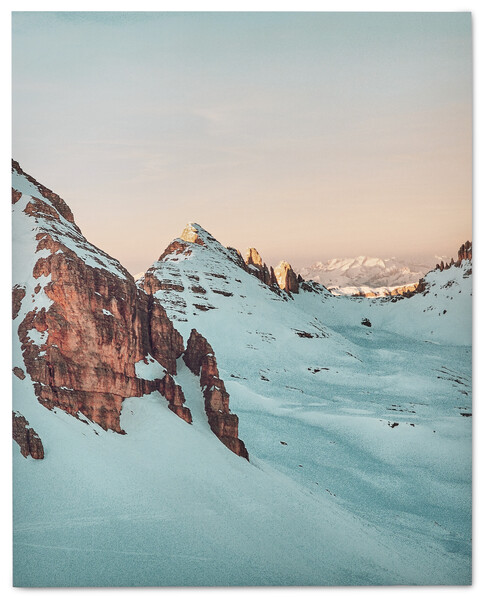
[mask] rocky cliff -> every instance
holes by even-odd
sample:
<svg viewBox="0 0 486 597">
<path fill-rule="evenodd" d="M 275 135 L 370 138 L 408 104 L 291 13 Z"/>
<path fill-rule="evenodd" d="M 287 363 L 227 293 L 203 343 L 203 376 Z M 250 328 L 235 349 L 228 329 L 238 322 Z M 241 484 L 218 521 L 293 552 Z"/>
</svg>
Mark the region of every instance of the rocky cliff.
<svg viewBox="0 0 486 597">
<path fill-rule="evenodd" d="M 200 377 L 200 383 L 205 401 L 205 409 L 211 429 L 216 436 L 231 450 L 238 455 L 248 459 L 248 453 L 242 440 L 238 438 L 238 416 L 230 412 L 229 405 L 229 395 L 226 390 L 224 382 L 220 378 L 214 351 L 208 341 L 193 328 L 183 357 L 184 361 L 192 373 Z"/>
<path fill-rule="evenodd" d="M 38 400 L 49 409 L 59 407 L 74 416 L 82 414 L 105 429 L 121 432 L 120 417 L 123 400 L 128 397 L 138 396 L 158 390 L 168 400 L 170 409 L 186 421 L 191 422 L 190 410 L 184 407 L 184 394 L 171 375 L 176 373 L 176 360 L 184 350 L 182 337 L 173 325 L 159 301 L 136 286 L 133 277 L 115 260 L 89 243 L 76 225 L 71 211 L 61 198 L 23 172 L 18 163 L 13 162 L 14 236 L 25 235 L 25 243 L 32 242 L 33 261 L 27 265 L 14 261 L 14 274 L 24 282 L 15 284 L 12 292 L 14 325 L 20 340 L 25 367 L 32 380 Z M 158 363 L 159 376 L 136 373 L 150 361 Z"/>
</svg>

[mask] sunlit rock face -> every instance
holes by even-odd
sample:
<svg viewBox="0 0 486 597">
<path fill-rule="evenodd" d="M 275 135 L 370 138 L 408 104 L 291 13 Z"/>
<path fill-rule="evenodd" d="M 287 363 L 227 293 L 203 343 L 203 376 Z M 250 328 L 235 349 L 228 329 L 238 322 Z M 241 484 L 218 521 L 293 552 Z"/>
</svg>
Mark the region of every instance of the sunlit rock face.
<svg viewBox="0 0 486 597">
<path fill-rule="evenodd" d="M 202 246 L 205 246 L 203 239 L 199 236 L 197 228 L 192 224 L 190 222 L 184 229 L 181 235 L 181 239 L 187 242 L 199 244 Z"/>
<path fill-rule="evenodd" d="M 245 257 L 245 262 L 247 271 L 258 278 L 262 282 L 273 289 L 278 289 L 278 283 L 272 266 L 268 267 L 263 261 L 258 251 L 254 248 L 248 248 Z"/>
<path fill-rule="evenodd" d="M 263 262 L 261 257 L 258 251 L 254 248 L 248 248 L 245 257 L 245 263 L 248 265 L 254 265 L 258 267 L 263 267 Z"/>
<path fill-rule="evenodd" d="M 285 261 L 281 261 L 275 269 L 275 274 L 279 287 L 287 292 L 294 293 L 299 293 L 299 284 L 297 276 L 289 263 Z"/>
</svg>

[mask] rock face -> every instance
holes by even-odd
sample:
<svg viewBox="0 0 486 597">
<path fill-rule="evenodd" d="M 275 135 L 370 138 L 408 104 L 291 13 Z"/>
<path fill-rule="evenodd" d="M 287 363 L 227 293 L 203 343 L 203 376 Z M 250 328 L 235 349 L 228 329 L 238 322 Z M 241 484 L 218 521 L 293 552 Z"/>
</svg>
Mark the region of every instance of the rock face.
<svg viewBox="0 0 486 597">
<path fill-rule="evenodd" d="M 456 261 L 452 258 L 449 263 L 445 263 L 442 261 L 436 265 L 435 270 L 442 271 L 450 269 L 452 267 L 460 267 L 463 261 L 470 261 L 472 264 L 472 244 L 470 241 L 466 241 L 458 250 L 458 257 Z M 426 292 L 428 288 L 428 284 L 425 278 L 421 278 L 418 283 L 414 291 L 408 293 L 404 293 L 404 296 L 408 297 L 417 294 Z M 472 272 L 471 268 L 468 273 Z"/>
<path fill-rule="evenodd" d="M 255 248 L 249 248 L 246 253 L 245 258 L 246 270 L 251 274 L 257 277 L 263 283 L 272 288 L 276 288 L 278 284 L 273 267 L 268 268 Z"/>
<path fill-rule="evenodd" d="M 245 257 L 245 263 L 248 265 L 253 265 L 257 267 L 263 267 L 263 262 L 261 257 L 257 250 L 254 248 L 248 248 Z"/>
<path fill-rule="evenodd" d="M 281 261 L 275 269 L 275 274 L 279 287 L 286 292 L 295 293 L 299 293 L 299 284 L 297 276 L 288 262 Z"/>
<path fill-rule="evenodd" d="M 196 227 L 191 223 L 184 228 L 180 238 L 185 241 L 191 243 L 195 243 L 200 245 L 205 246 L 204 240 L 200 236 Z"/>
<path fill-rule="evenodd" d="M 202 388 L 205 401 L 205 409 L 210 427 L 215 435 L 231 450 L 238 455 L 248 459 L 249 456 L 243 441 L 238 438 L 238 417 L 230 412 L 229 405 L 229 395 L 226 391 L 224 383 L 220 378 L 216 360 L 213 349 L 206 339 L 193 328 L 183 357 L 184 361 L 190 370 L 196 375 L 200 376 L 200 384 Z"/>
<path fill-rule="evenodd" d="M 26 293 L 24 288 L 16 284 L 12 289 L 12 319 L 16 319 L 21 307 L 22 300 L 24 299 Z"/>
<path fill-rule="evenodd" d="M 89 243 L 75 224 L 71 211 L 60 197 L 22 172 L 17 163 L 13 162 L 14 173 L 29 181 L 36 190 L 22 197 L 26 204 L 19 216 L 34 218 L 36 250 L 39 255 L 32 272 L 34 283 L 38 282 L 32 295 L 34 304 L 32 310 L 25 312 L 18 328 L 25 366 L 33 381 L 38 400 L 49 409 L 58 407 L 75 416 L 81 413 L 105 429 L 121 432 L 120 417 L 122 402 L 126 398 L 158 390 L 168 399 L 171 410 L 189 422 L 190 414 L 183 404 L 183 393 L 170 376 L 176 372 L 176 359 L 182 354 L 184 347 L 182 337 L 172 324 L 158 300 L 137 287 L 132 276 L 116 261 Z M 168 373 L 164 379 L 143 379 L 136 374 L 135 365 L 144 359 L 151 354 Z M 18 316 L 25 293 L 23 288 L 13 287 L 14 316 Z M 15 207 L 23 205 L 20 199 Z"/>
<path fill-rule="evenodd" d="M 49 408 L 57 406 L 74 415 L 80 412 L 104 428 L 120 432 L 119 418 L 123 399 L 130 396 L 140 396 L 155 389 L 154 385 L 135 376 L 135 363 L 150 354 L 171 373 L 176 373 L 176 360 L 183 350 L 182 338 L 172 325 L 158 301 L 137 289 L 129 274 L 124 279 L 106 270 L 88 267 L 78 255 L 46 234 L 40 236 L 38 247 L 52 251 L 49 256 L 38 260 L 34 269 L 34 277 L 51 277 L 43 292 L 53 301 L 49 308 L 29 312 L 18 328 L 27 370 L 34 381 L 39 401 Z M 39 344 L 32 341 L 32 329 L 45 336 L 45 341 Z"/>
<path fill-rule="evenodd" d="M 158 388 L 161 393 L 169 401 L 169 409 L 171 410 L 181 418 L 187 422 L 192 424 L 192 417 L 190 409 L 184 406 L 185 398 L 181 387 L 175 383 L 174 379 L 170 374 L 166 374 L 162 381 L 158 386 Z"/>
<path fill-rule="evenodd" d="M 22 368 L 18 367 L 13 367 L 12 371 L 16 376 L 17 377 L 21 380 L 25 379 L 25 374 Z"/>
<path fill-rule="evenodd" d="M 462 262 L 466 260 L 472 261 L 472 243 L 469 241 L 467 241 L 463 244 L 462 244 L 458 251 L 458 256 L 456 261 L 452 258 L 449 263 L 444 263 L 442 260 L 439 265 L 438 263 L 435 269 L 442 271 L 446 270 L 453 266 L 459 267 Z"/>
<path fill-rule="evenodd" d="M 458 261 L 459 263 L 463 261 L 463 260 L 467 260 L 472 261 L 472 244 L 470 241 L 466 241 L 460 248 L 458 252 Z"/>
<path fill-rule="evenodd" d="M 30 456 L 34 459 L 44 459 L 44 450 L 42 442 L 35 430 L 30 427 L 28 422 L 23 416 L 16 412 L 12 412 L 13 434 L 13 439 L 17 442 L 20 447 L 22 455 L 26 458 Z"/>
</svg>

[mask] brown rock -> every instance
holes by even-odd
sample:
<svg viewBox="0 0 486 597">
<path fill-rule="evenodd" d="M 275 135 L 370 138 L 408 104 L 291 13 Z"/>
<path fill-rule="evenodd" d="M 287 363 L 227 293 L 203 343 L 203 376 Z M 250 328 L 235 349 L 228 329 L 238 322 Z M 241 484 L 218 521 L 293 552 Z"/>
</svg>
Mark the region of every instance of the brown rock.
<svg viewBox="0 0 486 597">
<path fill-rule="evenodd" d="M 183 355 L 183 359 L 186 364 L 192 373 L 199 376 L 203 358 L 207 356 L 214 356 L 212 348 L 206 339 L 194 329 L 193 329 L 189 338 L 186 349 Z"/>
<path fill-rule="evenodd" d="M 12 319 L 16 318 L 20 310 L 22 301 L 26 294 L 25 288 L 16 284 L 12 289 Z"/>
<path fill-rule="evenodd" d="M 44 450 L 42 442 L 35 430 L 30 427 L 28 422 L 23 416 L 18 413 L 12 412 L 13 432 L 13 439 L 17 442 L 20 447 L 22 455 L 26 458 L 30 455 L 34 459 L 44 459 Z"/>
<path fill-rule="evenodd" d="M 191 243 L 195 243 L 205 247 L 204 241 L 200 237 L 196 228 L 192 224 L 188 224 L 184 229 L 182 233 L 180 238 L 185 241 Z"/>
<path fill-rule="evenodd" d="M 120 432 L 120 413 L 125 397 L 138 396 L 158 389 L 157 382 L 140 379 L 135 375 L 135 364 L 150 354 L 172 374 L 176 372 L 176 360 L 184 350 L 182 337 L 173 326 L 160 302 L 137 287 L 131 275 L 107 255 L 94 247 L 75 229 L 65 227 L 65 235 L 71 236 L 80 248 L 79 254 L 64 244 L 62 234 L 50 232 L 53 222 L 58 228 L 61 214 L 74 225 L 70 210 L 58 196 L 28 177 L 50 203 L 37 198 L 30 201 L 25 211 L 25 217 L 35 217 L 40 230 L 36 237 L 38 250 L 43 249 L 50 251 L 50 255 L 38 259 L 33 270 L 33 277 L 50 276 L 50 281 L 43 290 L 52 303 L 47 310 L 35 308 L 25 316 L 18 329 L 26 369 L 34 383 L 34 388 L 39 401 L 48 408 L 58 407 L 75 416 L 81 413 L 104 428 Z M 18 286 L 13 289 L 13 304 L 14 318 L 18 313 L 26 290 Z M 179 393 L 175 390 L 173 409 L 185 419 L 189 419 L 188 410 L 181 405 Z M 31 329 L 45 334 L 40 346 L 33 342 L 30 336 Z M 99 267 L 88 266 L 81 256 L 83 252 L 89 254 L 91 262 L 99 262 Z M 107 257 L 114 270 L 104 266 Z"/>
<path fill-rule="evenodd" d="M 295 293 L 299 293 L 299 285 L 297 277 L 291 266 L 288 262 L 282 261 L 275 270 L 275 274 L 279 287 L 286 292 Z"/>
<path fill-rule="evenodd" d="M 472 261 L 472 244 L 470 241 L 466 241 L 460 248 L 458 252 L 458 260 L 456 264 L 457 265 L 458 265 L 464 260 L 468 260 Z"/>
<path fill-rule="evenodd" d="M 253 265 L 257 267 L 263 267 L 263 262 L 261 257 L 257 250 L 254 248 L 248 248 L 245 257 L 245 263 L 248 265 Z"/>
<path fill-rule="evenodd" d="M 187 255 L 191 254 L 191 250 L 186 243 L 183 243 L 178 240 L 174 240 L 164 251 L 159 258 L 159 261 L 163 261 L 167 256 L 172 255 L 176 256 L 177 255 L 183 253 Z"/>
<path fill-rule="evenodd" d="M 238 417 L 229 410 L 229 395 L 226 391 L 224 383 L 219 377 L 219 373 L 213 350 L 209 342 L 193 328 L 189 339 L 186 350 L 183 356 L 184 361 L 188 367 L 195 375 L 199 375 L 205 401 L 205 409 L 210 427 L 214 434 L 231 450 L 239 456 L 249 459 L 249 455 L 243 442 L 238 437 Z"/>
<path fill-rule="evenodd" d="M 21 198 L 22 194 L 21 192 L 12 188 L 12 204 L 13 204 L 17 203 L 20 198 Z"/>
<path fill-rule="evenodd" d="M 268 268 L 255 248 L 249 248 L 247 250 L 244 262 L 246 267 L 243 268 L 262 282 L 274 290 L 278 290 L 278 284 L 273 267 Z"/>
<path fill-rule="evenodd" d="M 187 422 L 192 424 L 192 416 L 189 408 L 183 406 L 185 402 L 185 398 L 182 389 L 174 380 L 170 374 L 167 374 L 160 383 L 159 390 L 164 397 L 168 400 L 170 409 L 181 418 Z"/>
<path fill-rule="evenodd" d="M 79 232 L 79 228 L 75 224 L 73 215 L 70 209 L 63 199 L 46 187 L 38 182 L 32 177 L 24 172 L 16 161 L 12 160 L 12 169 L 22 175 L 37 188 L 42 196 L 47 199 L 64 218 L 73 224 Z"/>
<path fill-rule="evenodd" d="M 12 371 L 19 379 L 24 380 L 26 376 L 22 368 L 18 367 L 13 367 Z"/>
</svg>

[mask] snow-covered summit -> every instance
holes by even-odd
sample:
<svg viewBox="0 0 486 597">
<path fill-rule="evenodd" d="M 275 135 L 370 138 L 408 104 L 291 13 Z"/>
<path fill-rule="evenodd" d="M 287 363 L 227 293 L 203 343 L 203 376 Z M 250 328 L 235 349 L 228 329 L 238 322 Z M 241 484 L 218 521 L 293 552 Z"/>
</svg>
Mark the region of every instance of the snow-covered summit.
<svg viewBox="0 0 486 597">
<path fill-rule="evenodd" d="M 336 258 L 323 262 L 317 262 L 310 266 L 302 268 L 299 272 L 304 279 L 319 282 L 336 294 L 373 294 L 377 296 L 384 296 L 390 293 L 392 289 L 417 283 L 436 263 L 433 258 L 422 262 L 412 261 L 408 262 L 394 258 L 369 257 L 361 255 L 353 258 Z"/>
</svg>

